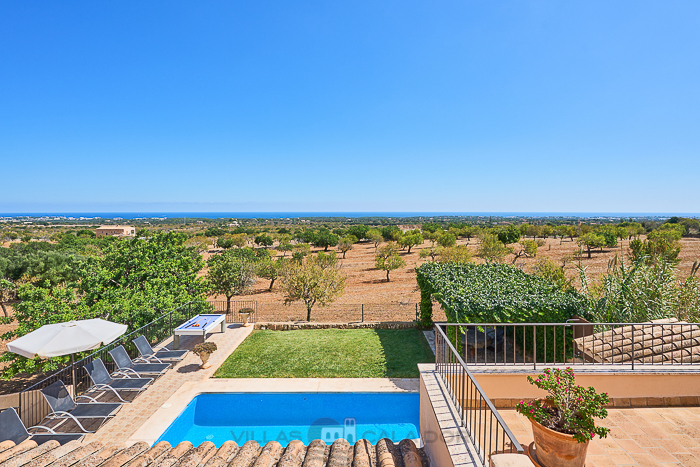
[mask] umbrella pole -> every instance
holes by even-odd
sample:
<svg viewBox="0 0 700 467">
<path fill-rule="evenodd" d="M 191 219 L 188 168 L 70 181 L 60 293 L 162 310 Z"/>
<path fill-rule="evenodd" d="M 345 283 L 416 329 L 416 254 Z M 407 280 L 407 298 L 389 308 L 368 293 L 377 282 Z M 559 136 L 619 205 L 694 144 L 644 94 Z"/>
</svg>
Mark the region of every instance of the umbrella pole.
<svg viewBox="0 0 700 467">
<path fill-rule="evenodd" d="M 74 399 L 77 395 L 77 384 L 75 374 L 75 369 L 74 354 L 71 354 L 71 373 L 73 388 L 73 397 Z"/>
</svg>

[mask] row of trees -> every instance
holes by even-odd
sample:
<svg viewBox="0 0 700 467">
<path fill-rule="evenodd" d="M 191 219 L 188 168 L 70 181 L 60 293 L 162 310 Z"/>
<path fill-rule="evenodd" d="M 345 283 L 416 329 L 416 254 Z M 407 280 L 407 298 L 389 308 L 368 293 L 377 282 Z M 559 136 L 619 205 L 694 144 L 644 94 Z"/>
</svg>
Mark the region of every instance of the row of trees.
<svg viewBox="0 0 700 467">
<path fill-rule="evenodd" d="M 270 290 L 279 278 L 281 291 L 286 304 L 301 300 L 307 308 L 307 320 L 310 321 L 312 308 L 316 305 L 325 305 L 333 301 L 343 293 L 346 279 L 335 252 L 324 253 L 289 259 L 282 257 L 272 258 L 267 250 L 259 249 L 242 248 L 225 251 L 209 259 L 206 279 L 212 292 L 226 296 L 228 313 L 232 297 L 250 293 L 257 277 L 270 279 Z"/>
</svg>

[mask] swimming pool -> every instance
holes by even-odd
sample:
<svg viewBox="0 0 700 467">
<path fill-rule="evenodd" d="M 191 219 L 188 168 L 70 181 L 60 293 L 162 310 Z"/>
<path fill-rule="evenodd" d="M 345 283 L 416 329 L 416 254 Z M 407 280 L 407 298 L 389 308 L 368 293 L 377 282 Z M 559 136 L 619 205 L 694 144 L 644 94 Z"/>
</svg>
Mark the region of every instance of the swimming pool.
<svg viewBox="0 0 700 467">
<path fill-rule="evenodd" d="M 359 439 L 366 439 L 375 444 L 379 439 L 388 438 L 394 441 L 419 438 L 419 393 L 213 393 L 196 395 L 185 409 L 157 440 L 167 441 L 173 446 L 186 440 L 196 446 L 205 441 L 211 441 L 218 447 L 227 440 L 232 440 L 241 445 L 252 439 L 263 445 L 269 441 L 275 440 L 285 447 L 291 440 L 298 439 L 306 444 L 315 439 L 322 439 L 328 444 L 339 438 L 346 438 L 352 445 Z"/>
</svg>

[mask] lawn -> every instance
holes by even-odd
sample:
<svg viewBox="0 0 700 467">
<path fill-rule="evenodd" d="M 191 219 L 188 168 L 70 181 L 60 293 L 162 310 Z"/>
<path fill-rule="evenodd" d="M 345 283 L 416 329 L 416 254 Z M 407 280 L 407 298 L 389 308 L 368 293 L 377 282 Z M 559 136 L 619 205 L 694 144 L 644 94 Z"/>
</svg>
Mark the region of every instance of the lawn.
<svg viewBox="0 0 700 467">
<path fill-rule="evenodd" d="M 397 378 L 419 378 L 417 363 L 434 363 L 434 357 L 421 331 L 414 329 L 388 330 L 361 329 L 357 330 L 333 329 L 318 330 L 274 331 L 263 330 L 254 332 L 234 351 L 217 371 L 214 377 L 225 378 L 331 378 L 335 377 L 364 378 L 392 377 Z"/>
</svg>

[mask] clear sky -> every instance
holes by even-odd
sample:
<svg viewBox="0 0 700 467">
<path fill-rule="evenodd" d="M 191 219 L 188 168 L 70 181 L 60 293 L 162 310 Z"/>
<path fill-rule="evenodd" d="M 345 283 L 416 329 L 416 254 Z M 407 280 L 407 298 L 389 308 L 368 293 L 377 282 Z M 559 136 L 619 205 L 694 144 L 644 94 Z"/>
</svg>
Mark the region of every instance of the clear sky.
<svg viewBox="0 0 700 467">
<path fill-rule="evenodd" d="M 155 211 L 414 211 L 700 212 L 700 1 L 609 1 L 286 1 L 1 1 L 0 15 L 0 212 Z"/>
</svg>

